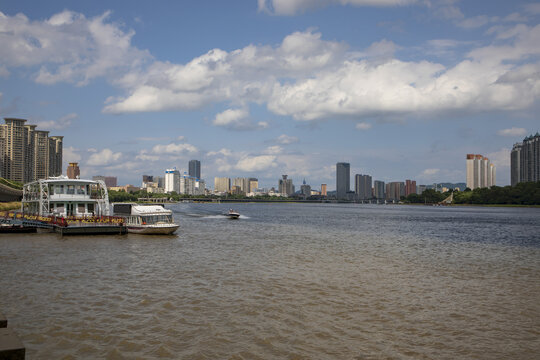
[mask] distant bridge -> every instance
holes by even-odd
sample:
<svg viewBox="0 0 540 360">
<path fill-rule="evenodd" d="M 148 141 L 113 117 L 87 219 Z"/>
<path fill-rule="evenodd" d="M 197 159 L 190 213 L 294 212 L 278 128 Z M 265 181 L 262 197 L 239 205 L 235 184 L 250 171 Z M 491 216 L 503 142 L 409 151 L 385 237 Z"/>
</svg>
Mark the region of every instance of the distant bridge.
<svg viewBox="0 0 540 360">
<path fill-rule="evenodd" d="M 0 202 L 20 201 L 22 199 L 23 191 L 21 190 L 15 189 L 8 186 L 4 184 L 0 183 Z"/>
</svg>

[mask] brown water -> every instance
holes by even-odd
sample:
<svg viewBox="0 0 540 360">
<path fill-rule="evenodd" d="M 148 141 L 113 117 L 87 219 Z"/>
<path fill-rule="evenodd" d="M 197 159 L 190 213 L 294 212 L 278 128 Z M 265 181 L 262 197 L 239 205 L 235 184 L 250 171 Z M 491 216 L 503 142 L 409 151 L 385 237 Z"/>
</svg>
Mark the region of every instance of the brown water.
<svg viewBox="0 0 540 360">
<path fill-rule="evenodd" d="M 540 353 L 540 209 L 441 208 L 402 206 L 243 204 L 234 206 L 245 216 L 236 222 L 217 215 L 229 205 L 180 204 L 171 206 L 181 226 L 176 236 L 112 236 L 60 237 L 55 234 L 0 235 L 0 309 L 26 346 L 28 359 L 133 358 L 230 359 L 536 359 Z"/>
</svg>

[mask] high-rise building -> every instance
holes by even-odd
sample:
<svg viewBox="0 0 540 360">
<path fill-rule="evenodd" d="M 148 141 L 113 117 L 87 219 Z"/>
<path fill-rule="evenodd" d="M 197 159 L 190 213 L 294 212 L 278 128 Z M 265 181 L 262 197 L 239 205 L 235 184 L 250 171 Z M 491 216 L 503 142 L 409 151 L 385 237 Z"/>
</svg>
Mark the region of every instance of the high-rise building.
<svg viewBox="0 0 540 360">
<path fill-rule="evenodd" d="M 305 179 L 304 178 L 303 183 L 301 186 L 301 193 L 304 197 L 308 197 L 311 196 L 311 186 L 307 184 L 306 183 Z"/>
<path fill-rule="evenodd" d="M 199 179 L 185 173 L 179 177 L 179 189 L 178 194 L 196 195 L 204 195 L 205 191 L 205 184 L 204 180 Z"/>
<path fill-rule="evenodd" d="M 251 178 L 234 178 L 233 181 L 232 185 L 234 186 L 238 186 L 240 190 L 240 192 L 246 194 L 250 192 L 250 184 Z"/>
<path fill-rule="evenodd" d="M 295 190 L 292 179 L 288 179 L 288 175 L 282 175 L 282 179 L 279 180 L 278 188 L 279 193 L 283 196 L 292 196 L 295 192 Z"/>
<path fill-rule="evenodd" d="M 477 188 L 490 187 L 495 184 L 495 167 L 490 163 L 489 159 L 481 155 L 477 154 L 467 154 L 466 159 L 467 180 L 466 178 L 467 187 L 473 190 Z"/>
<path fill-rule="evenodd" d="M 355 177 L 355 195 L 358 200 L 367 200 L 372 198 L 372 177 L 368 175 L 356 174 Z"/>
<path fill-rule="evenodd" d="M 217 192 L 226 193 L 230 192 L 231 188 L 231 183 L 230 178 L 226 177 L 215 177 L 214 180 L 214 190 Z"/>
<path fill-rule="evenodd" d="M 405 183 L 403 182 L 391 182 L 387 184 L 386 185 L 386 200 L 393 201 L 399 201 L 403 195 L 404 197 L 405 195 Z"/>
<path fill-rule="evenodd" d="M 336 197 L 339 199 L 347 198 L 347 194 L 350 190 L 350 163 L 336 163 Z"/>
<path fill-rule="evenodd" d="M 77 162 L 70 162 L 66 172 L 67 172 L 67 177 L 70 179 L 78 179 L 80 176 L 80 169 Z"/>
<path fill-rule="evenodd" d="M 520 182 L 532 182 L 540 181 L 540 134 L 537 132 L 534 136 L 532 135 L 524 138 L 523 142 L 514 144 L 511 154 L 511 185 L 514 186 Z"/>
<path fill-rule="evenodd" d="M 321 184 L 321 196 L 327 196 L 327 184 Z"/>
<path fill-rule="evenodd" d="M 259 187 L 258 180 L 257 178 L 249 178 L 249 189 L 248 193 L 252 193 L 253 192 Z"/>
<path fill-rule="evenodd" d="M 189 163 L 189 176 L 199 179 L 201 178 L 201 164 L 199 160 L 190 160 Z"/>
<path fill-rule="evenodd" d="M 375 180 L 374 183 L 374 196 L 377 200 L 381 200 L 385 199 L 385 184 L 383 181 Z"/>
<path fill-rule="evenodd" d="M 104 182 L 107 188 L 116 187 L 117 187 L 117 177 L 111 176 L 107 176 L 100 175 L 96 176 L 93 176 L 91 180 L 96 181 L 100 180 Z"/>
<path fill-rule="evenodd" d="M 411 194 L 416 194 L 417 192 L 416 181 L 412 180 L 406 180 L 405 185 L 405 196 L 409 196 Z"/>
<path fill-rule="evenodd" d="M 164 186 L 165 190 L 166 193 L 177 192 L 175 193 L 180 193 L 180 172 L 175 167 L 171 169 L 166 169 L 165 174 L 165 182 Z"/>
<path fill-rule="evenodd" d="M 25 183 L 36 180 L 61 175 L 62 171 L 62 136 L 48 137 L 48 131 L 36 130 L 36 125 L 26 125 L 26 119 L 5 118 L 5 124 L 0 125 L 0 163 L 2 176 L 8 179 Z"/>
</svg>

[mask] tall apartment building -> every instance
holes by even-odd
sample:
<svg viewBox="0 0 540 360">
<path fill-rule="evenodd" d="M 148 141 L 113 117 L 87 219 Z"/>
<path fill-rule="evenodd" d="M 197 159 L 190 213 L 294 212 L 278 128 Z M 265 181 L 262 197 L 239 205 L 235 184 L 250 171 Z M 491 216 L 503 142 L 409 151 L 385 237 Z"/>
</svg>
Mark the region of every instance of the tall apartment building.
<svg viewBox="0 0 540 360">
<path fill-rule="evenodd" d="M 481 155 L 477 154 L 467 154 L 466 159 L 466 165 L 467 177 L 466 181 L 467 187 L 473 190 L 477 188 L 490 187 L 495 185 L 496 175 L 496 170 L 494 165 L 490 163 L 489 159 Z"/>
<path fill-rule="evenodd" d="M 511 154 L 511 185 L 514 186 L 520 182 L 540 181 L 540 135 L 538 132 L 534 135 L 524 138 L 523 142 L 514 144 Z"/>
<path fill-rule="evenodd" d="M 93 176 L 92 179 L 93 181 L 97 181 L 99 180 L 103 181 L 108 188 L 115 187 L 117 187 L 117 177 L 111 176 L 105 176 L 99 175 L 97 176 Z"/>
<path fill-rule="evenodd" d="M 411 194 L 416 194 L 417 192 L 416 185 L 416 181 L 412 180 L 406 180 L 405 185 L 405 196 L 407 196 Z"/>
<path fill-rule="evenodd" d="M 321 184 L 321 196 L 327 196 L 327 184 Z"/>
<path fill-rule="evenodd" d="M 383 181 L 375 180 L 374 183 L 374 196 L 377 200 L 381 200 L 385 199 L 385 184 Z"/>
<path fill-rule="evenodd" d="M 201 178 L 201 164 L 199 160 L 190 160 L 189 163 L 189 171 L 188 169 L 189 176 L 199 179 Z"/>
<path fill-rule="evenodd" d="M 70 162 L 66 172 L 69 179 L 78 179 L 80 176 L 80 169 L 77 162 Z"/>
<path fill-rule="evenodd" d="M 350 190 L 350 163 L 336 163 L 336 196 L 339 200 L 347 197 L 347 194 Z"/>
<path fill-rule="evenodd" d="M 165 181 L 164 188 L 166 193 L 177 192 L 175 193 L 180 193 L 180 172 L 175 168 L 165 170 Z"/>
<path fill-rule="evenodd" d="M 226 177 L 215 177 L 214 180 L 214 191 L 224 193 L 229 193 L 231 189 L 231 183 L 230 178 Z"/>
<path fill-rule="evenodd" d="M 49 132 L 47 131 L 36 130 L 36 125 L 26 125 L 26 119 L 9 118 L 5 118 L 5 124 L 0 124 L 0 172 L 1 176 L 11 180 L 25 183 L 35 180 L 62 175 L 62 168 L 63 136 L 48 136 Z"/>
<path fill-rule="evenodd" d="M 205 184 L 204 180 L 199 179 L 184 173 L 184 174 L 179 177 L 179 189 L 178 194 L 196 195 L 204 195 L 205 191 Z"/>
<path fill-rule="evenodd" d="M 278 192 L 284 196 L 292 196 L 295 192 L 295 190 L 292 179 L 288 179 L 288 175 L 282 175 L 282 179 L 280 179 L 278 185 Z"/>
<path fill-rule="evenodd" d="M 391 182 L 387 184 L 386 185 L 386 200 L 391 201 L 399 201 L 401 198 L 401 196 L 405 196 L 405 183 L 403 182 Z"/>
<path fill-rule="evenodd" d="M 368 175 L 356 174 L 355 177 L 355 195 L 358 200 L 367 200 L 372 198 L 372 177 Z"/>
<path fill-rule="evenodd" d="M 249 178 L 249 192 L 247 193 L 253 193 L 255 190 L 259 188 L 258 178 Z"/>
</svg>

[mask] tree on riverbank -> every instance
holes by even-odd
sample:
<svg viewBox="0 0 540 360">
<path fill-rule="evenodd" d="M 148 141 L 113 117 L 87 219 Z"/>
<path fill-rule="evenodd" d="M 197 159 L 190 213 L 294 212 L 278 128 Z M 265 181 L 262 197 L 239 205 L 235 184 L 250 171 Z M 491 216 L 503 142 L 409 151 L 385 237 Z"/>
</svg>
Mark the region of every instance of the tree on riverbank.
<svg viewBox="0 0 540 360">
<path fill-rule="evenodd" d="M 523 183 L 519 183 L 515 186 L 506 186 L 504 187 L 494 186 L 490 188 L 478 188 L 471 191 L 458 192 L 454 193 L 454 204 L 497 204 L 501 205 L 505 204 L 526 205 L 540 205 L 540 182 L 525 182 Z"/>
<path fill-rule="evenodd" d="M 478 188 L 473 190 L 467 189 L 463 192 L 457 191 L 450 191 L 443 193 L 439 193 L 432 189 L 425 190 L 421 195 L 413 194 L 403 198 L 402 201 L 406 203 L 425 203 L 429 204 L 438 203 L 447 197 L 453 192 L 454 194 L 454 204 L 501 205 L 540 205 L 540 182 L 527 182 L 520 183 L 513 187 L 508 185 L 504 187 L 494 186 L 490 188 Z"/>
</svg>

